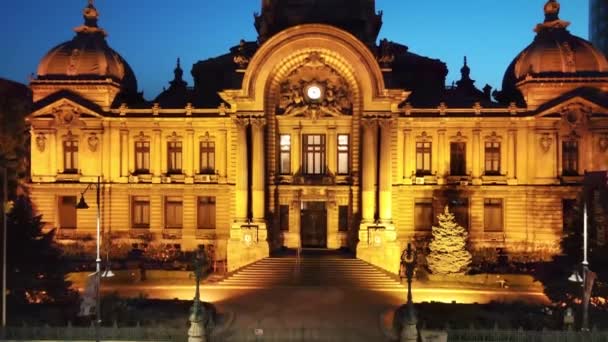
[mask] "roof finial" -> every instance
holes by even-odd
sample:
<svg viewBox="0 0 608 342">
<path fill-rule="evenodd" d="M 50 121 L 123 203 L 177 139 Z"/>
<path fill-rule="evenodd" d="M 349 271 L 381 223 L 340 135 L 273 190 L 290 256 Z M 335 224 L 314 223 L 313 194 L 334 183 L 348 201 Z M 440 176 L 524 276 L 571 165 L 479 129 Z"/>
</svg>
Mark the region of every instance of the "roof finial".
<svg viewBox="0 0 608 342">
<path fill-rule="evenodd" d="M 179 57 L 177 57 L 177 65 L 174 70 L 173 73 L 175 76 L 174 82 L 175 81 L 182 81 L 182 77 L 184 76 L 184 72 L 182 69 L 181 62 Z"/>
<path fill-rule="evenodd" d="M 559 19 L 560 3 L 556 0 L 548 0 L 544 7 L 545 18 L 545 22 L 551 22 Z"/>
<path fill-rule="evenodd" d="M 101 33 L 104 37 L 107 35 L 105 31 L 99 27 L 97 22 L 99 17 L 99 13 L 94 5 L 94 0 L 87 0 L 87 6 L 84 8 L 83 13 L 84 21 L 84 25 L 78 27 L 74 30 L 78 33 Z"/>
<path fill-rule="evenodd" d="M 559 2 L 556 0 L 549 0 L 544 4 L 544 9 L 545 19 L 543 23 L 536 25 L 534 31 L 538 33 L 546 29 L 564 29 L 569 26 L 570 23 L 559 18 L 560 6 Z"/>
<path fill-rule="evenodd" d="M 464 63 L 462 68 L 461 69 L 461 76 L 462 74 L 461 80 L 466 80 L 470 79 L 470 69 L 468 66 L 467 62 L 467 58 L 468 57 L 464 56 Z"/>
</svg>

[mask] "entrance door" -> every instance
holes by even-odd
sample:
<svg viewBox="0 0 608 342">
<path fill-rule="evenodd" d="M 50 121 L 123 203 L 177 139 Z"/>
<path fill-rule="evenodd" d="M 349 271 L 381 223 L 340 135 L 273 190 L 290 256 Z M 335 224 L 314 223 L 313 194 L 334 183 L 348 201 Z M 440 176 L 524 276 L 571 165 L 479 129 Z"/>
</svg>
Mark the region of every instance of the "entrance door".
<svg viewBox="0 0 608 342">
<path fill-rule="evenodd" d="M 302 247 L 307 247 L 326 248 L 327 244 L 327 216 L 325 202 L 303 202 L 301 213 L 301 237 Z"/>
</svg>

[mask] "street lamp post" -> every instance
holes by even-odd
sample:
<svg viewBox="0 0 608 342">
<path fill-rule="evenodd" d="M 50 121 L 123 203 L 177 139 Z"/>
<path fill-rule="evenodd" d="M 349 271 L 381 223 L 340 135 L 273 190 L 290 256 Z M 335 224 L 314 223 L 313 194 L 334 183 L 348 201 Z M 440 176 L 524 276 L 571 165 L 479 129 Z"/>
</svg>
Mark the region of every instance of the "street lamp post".
<svg viewBox="0 0 608 342">
<path fill-rule="evenodd" d="M 96 342 L 100 342 L 101 309 L 101 299 L 100 295 L 101 275 L 100 239 L 100 222 L 101 218 L 100 205 L 100 178 L 98 175 L 96 186 L 96 203 L 97 207 L 96 222 L 96 293 L 95 334 Z M 88 209 L 89 207 L 85 201 L 84 195 L 94 183 L 90 183 L 81 194 L 80 200 L 76 206 L 76 209 Z"/>
<path fill-rule="evenodd" d="M 585 201 L 583 208 L 583 260 L 581 264 L 582 268 L 582 277 L 575 271 L 568 279 L 574 282 L 581 283 L 582 297 L 581 299 L 582 303 L 582 314 L 581 331 L 589 331 L 589 302 L 595 275 L 589 268 L 588 255 L 588 223 L 587 204 Z"/>
<path fill-rule="evenodd" d="M 6 252 L 7 244 L 7 215 L 8 193 L 8 188 L 7 184 L 8 182 L 7 171 L 7 167 L 2 167 L 3 193 L 2 211 L 3 217 L 3 235 L 2 239 L 3 243 L 2 250 L 2 259 L 3 263 L 2 268 L 2 293 L 1 297 L 2 301 L 2 327 L 4 328 L 6 325 L 6 296 L 7 284 L 6 280 L 7 272 L 7 250 Z"/>
</svg>

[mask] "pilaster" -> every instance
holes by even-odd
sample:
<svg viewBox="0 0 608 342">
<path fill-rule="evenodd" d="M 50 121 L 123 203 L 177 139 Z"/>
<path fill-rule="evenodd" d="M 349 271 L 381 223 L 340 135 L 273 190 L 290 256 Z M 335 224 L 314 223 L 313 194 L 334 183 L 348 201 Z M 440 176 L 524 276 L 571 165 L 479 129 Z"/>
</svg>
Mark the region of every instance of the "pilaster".
<svg viewBox="0 0 608 342">
<path fill-rule="evenodd" d="M 480 167 L 481 159 L 481 141 L 480 137 L 481 131 L 477 128 L 473 130 L 473 141 L 472 152 L 472 181 L 473 185 L 481 185 L 481 171 Z"/>
<path fill-rule="evenodd" d="M 337 143 L 336 126 L 328 126 L 327 152 L 326 150 L 327 156 L 327 163 L 328 169 L 330 174 L 337 174 Z"/>
<path fill-rule="evenodd" d="M 301 142 L 301 126 L 296 126 L 292 128 L 291 139 L 292 143 L 291 150 L 291 174 L 295 174 L 299 173 L 300 168 L 300 164 Z"/>
<path fill-rule="evenodd" d="M 126 129 L 121 129 L 120 132 L 120 176 L 121 178 L 129 176 L 129 131 Z"/>
<path fill-rule="evenodd" d="M 236 117 L 233 119 L 237 128 L 237 139 L 236 143 L 237 147 L 236 170 L 236 175 L 235 194 L 236 198 L 235 203 L 235 221 L 240 222 L 246 222 L 248 217 L 248 169 L 247 146 L 247 127 L 249 123 L 249 118 L 240 118 Z"/>
<path fill-rule="evenodd" d="M 382 223 L 392 223 L 392 142 L 392 135 L 393 119 L 383 119 L 379 120 L 381 131 L 380 144 L 380 169 L 379 200 L 379 218 Z"/>
<path fill-rule="evenodd" d="M 510 185 L 517 185 L 516 162 L 516 141 L 517 131 L 514 127 L 508 130 L 507 141 L 507 183 Z"/>
<path fill-rule="evenodd" d="M 377 156 L 376 152 L 377 140 L 377 123 L 375 119 L 362 119 L 363 135 L 363 158 L 361 162 L 362 170 L 362 224 L 374 222 L 375 204 L 376 197 L 375 190 L 375 186 L 377 175 L 377 171 L 376 167 L 377 163 Z"/>
<path fill-rule="evenodd" d="M 252 200 L 253 222 L 265 222 L 265 168 L 264 147 L 264 130 L 266 123 L 266 119 L 259 117 L 261 118 L 252 118 L 250 119 L 252 130 L 252 161 L 251 165 L 252 173 Z"/>
</svg>

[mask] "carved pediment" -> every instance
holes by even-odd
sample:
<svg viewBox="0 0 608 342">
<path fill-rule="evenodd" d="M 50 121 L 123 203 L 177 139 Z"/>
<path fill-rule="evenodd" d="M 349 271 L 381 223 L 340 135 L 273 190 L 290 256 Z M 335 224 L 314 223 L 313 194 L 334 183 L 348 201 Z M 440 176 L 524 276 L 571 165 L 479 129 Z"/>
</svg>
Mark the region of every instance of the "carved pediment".
<svg viewBox="0 0 608 342">
<path fill-rule="evenodd" d="M 314 52 L 307 57 L 302 65 L 290 73 L 279 85 L 279 102 L 276 109 L 276 115 L 293 116 L 302 116 L 314 119 L 322 117 L 335 117 L 343 115 L 351 115 L 353 110 L 353 94 L 347 81 L 336 71 L 325 63 L 323 59 L 318 53 Z"/>
</svg>

